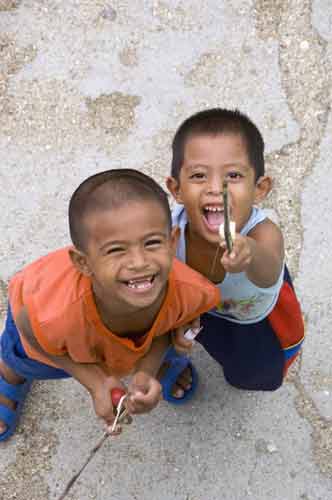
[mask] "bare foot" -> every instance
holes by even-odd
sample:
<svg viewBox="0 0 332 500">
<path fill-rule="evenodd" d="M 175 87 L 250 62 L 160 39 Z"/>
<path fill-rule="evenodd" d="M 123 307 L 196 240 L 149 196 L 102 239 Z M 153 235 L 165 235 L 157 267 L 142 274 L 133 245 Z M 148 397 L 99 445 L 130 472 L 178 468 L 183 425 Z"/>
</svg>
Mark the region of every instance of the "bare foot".
<svg viewBox="0 0 332 500">
<path fill-rule="evenodd" d="M 1 359 L 0 362 L 0 373 L 4 380 L 9 383 L 15 385 L 22 383 L 24 379 L 11 370 Z M 0 394 L 0 404 L 2 404 L 13 410 L 14 410 L 17 404 L 6 397 Z M 0 420 L 0 434 L 3 434 L 7 429 L 7 424 Z"/>
<path fill-rule="evenodd" d="M 172 396 L 179 399 L 183 397 L 186 391 L 191 390 L 192 378 L 192 372 L 189 366 L 182 371 L 172 389 Z M 165 373 L 170 366 L 170 363 L 164 362 L 160 369 L 157 377 L 158 379 L 162 378 Z"/>
</svg>

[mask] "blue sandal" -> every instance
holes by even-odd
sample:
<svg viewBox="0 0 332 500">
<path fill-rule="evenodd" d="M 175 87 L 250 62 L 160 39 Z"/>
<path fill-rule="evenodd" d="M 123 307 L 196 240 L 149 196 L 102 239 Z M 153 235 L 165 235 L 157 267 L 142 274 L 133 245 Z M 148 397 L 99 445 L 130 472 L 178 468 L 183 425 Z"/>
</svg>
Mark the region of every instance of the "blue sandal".
<svg viewBox="0 0 332 500">
<path fill-rule="evenodd" d="M 170 347 L 167 352 L 164 361 L 170 364 L 170 365 L 165 374 L 160 380 L 162 387 L 162 391 L 164 399 L 174 404 L 183 404 L 190 400 L 194 395 L 198 384 L 198 374 L 189 357 L 177 353 L 173 347 Z M 190 367 L 192 375 L 191 389 L 185 390 L 182 398 L 177 398 L 172 395 L 172 389 L 177 380 L 178 377 L 186 367 Z"/>
<path fill-rule="evenodd" d="M 15 432 L 22 410 L 26 397 L 30 389 L 32 381 L 26 380 L 24 383 L 16 385 L 10 384 L 4 380 L 4 379 L 0 374 L 0 394 L 6 397 L 12 401 L 16 403 L 16 408 L 13 410 L 2 404 L 0 404 L 0 420 L 4 421 L 7 426 L 7 430 L 0 435 L 0 441 L 5 441 Z"/>
</svg>

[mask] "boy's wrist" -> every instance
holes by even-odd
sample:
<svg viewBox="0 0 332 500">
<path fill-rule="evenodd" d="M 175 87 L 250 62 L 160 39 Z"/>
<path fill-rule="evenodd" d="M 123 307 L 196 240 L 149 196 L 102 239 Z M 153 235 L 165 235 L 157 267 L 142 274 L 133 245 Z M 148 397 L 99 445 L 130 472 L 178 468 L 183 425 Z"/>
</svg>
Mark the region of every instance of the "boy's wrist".
<svg viewBox="0 0 332 500">
<path fill-rule="evenodd" d="M 87 390 L 90 394 L 90 395 L 94 395 L 100 386 L 107 380 L 108 376 L 99 366 L 95 365 L 90 365 L 89 371 L 85 373 L 83 377 L 81 377 L 78 380 Z"/>
<path fill-rule="evenodd" d="M 134 376 L 144 376 L 156 378 L 156 374 L 158 373 L 159 368 L 156 368 L 156 366 L 152 366 L 148 363 L 146 364 L 144 364 L 137 367 L 134 372 Z"/>
<path fill-rule="evenodd" d="M 150 350 L 136 365 L 135 370 L 135 374 L 139 372 L 143 372 L 151 377 L 156 378 L 163 361 L 166 352 L 171 342 L 170 335 L 166 334 L 155 338 L 152 343 Z"/>
</svg>

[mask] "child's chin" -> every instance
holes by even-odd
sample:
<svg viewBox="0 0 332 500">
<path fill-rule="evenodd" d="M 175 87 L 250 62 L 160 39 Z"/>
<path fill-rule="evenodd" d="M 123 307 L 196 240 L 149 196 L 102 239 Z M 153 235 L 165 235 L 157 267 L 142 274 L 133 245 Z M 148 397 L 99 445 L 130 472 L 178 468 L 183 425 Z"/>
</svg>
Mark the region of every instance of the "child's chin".
<svg viewBox="0 0 332 500">
<path fill-rule="evenodd" d="M 126 295 L 126 299 L 127 303 L 139 309 L 151 306 L 157 301 L 160 295 L 160 288 L 154 285 L 151 289 L 142 291 L 131 291 Z"/>
<path fill-rule="evenodd" d="M 204 239 L 212 243 L 218 243 L 220 239 L 219 236 L 219 226 L 209 226 L 206 224 L 204 228 L 204 230 L 202 236 Z"/>
<path fill-rule="evenodd" d="M 132 313 L 135 312 L 139 313 L 138 312 L 144 309 L 146 309 L 150 307 L 154 304 L 155 300 L 146 300 L 139 299 L 141 300 L 127 300 L 125 301 L 126 305 L 126 309 Z"/>
</svg>

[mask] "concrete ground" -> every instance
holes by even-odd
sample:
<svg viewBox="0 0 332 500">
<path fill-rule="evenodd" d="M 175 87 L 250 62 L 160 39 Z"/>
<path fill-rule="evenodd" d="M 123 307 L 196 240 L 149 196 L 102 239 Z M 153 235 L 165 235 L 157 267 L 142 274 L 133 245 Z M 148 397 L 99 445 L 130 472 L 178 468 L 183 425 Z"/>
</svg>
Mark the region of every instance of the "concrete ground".
<svg viewBox="0 0 332 500">
<path fill-rule="evenodd" d="M 287 256 L 306 319 L 307 339 L 301 360 L 295 365 L 283 387 L 274 393 L 249 393 L 236 390 L 225 383 L 221 369 L 198 347 L 193 357 L 200 374 L 201 385 L 194 401 L 181 409 L 163 403 L 151 415 L 136 418 L 120 437 L 108 440 L 68 495 L 68 500 L 247 500 L 330 500 L 332 496 L 332 381 L 330 326 L 332 316 L 330 247 L 332 243 L 332 225 L 328 222 L 332 209 L 330 163 L 332 155 L 331 73 L 332 65 L 332 4 L 330 0 L 213 0 L 209 1 L 151 0 L 0 0 L 0 245 L 0 301 L 3 321 L 8 279 L 26 262 L 68 242 L 66 211 L 69 195 L 82 179 L 97 171 L 117 166 L 142 168 L 162 183 L 169 169 L 171 136 L 181 121 L 194 111 L 212 106 L 240 107 L 260 126 L 266 140 L 268 169 L 276 184 L 267 204 L 286 234 Z M 74 381 L 36 383 L 30 395 L 16 436 L 0 447 L 0 498 L 4 500 L 55 500 L 103 433 L 84 390 Z"/>
</svg>

